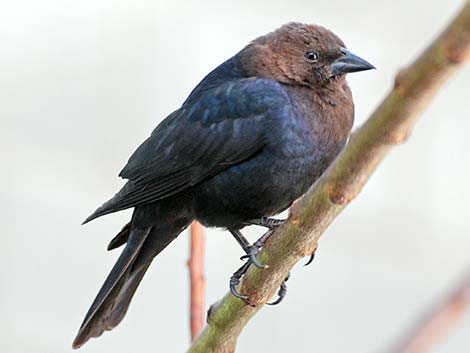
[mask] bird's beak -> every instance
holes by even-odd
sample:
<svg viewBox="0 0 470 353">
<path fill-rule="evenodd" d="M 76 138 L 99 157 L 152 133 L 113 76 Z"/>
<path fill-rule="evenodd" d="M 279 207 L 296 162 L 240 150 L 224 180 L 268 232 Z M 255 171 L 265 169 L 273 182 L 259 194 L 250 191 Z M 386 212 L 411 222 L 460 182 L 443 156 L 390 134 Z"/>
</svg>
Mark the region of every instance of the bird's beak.
<svg viewBox="0 0 470 353">
<path fill-rule="evenodd" d="M 366 70 L 375 69 L 375 67 L 367 61 L 356 55 L 344 48 L 341 48 L 341 51 L 344 55 L 334 61 L 331 67 L 332 72 L 332 76 L 349 73 L 362 71 Z"/>
</svg>

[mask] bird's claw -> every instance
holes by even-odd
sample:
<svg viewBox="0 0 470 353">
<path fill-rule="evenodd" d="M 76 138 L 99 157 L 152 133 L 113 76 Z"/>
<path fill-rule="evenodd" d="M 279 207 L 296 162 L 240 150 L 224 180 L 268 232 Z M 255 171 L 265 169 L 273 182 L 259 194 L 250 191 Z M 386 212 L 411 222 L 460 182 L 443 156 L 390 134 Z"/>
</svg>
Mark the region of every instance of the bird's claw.
<svg viewBox="0 0 470 353">
<path fill-rule="evenodd" d="M 230 288 L 230 292 L 236 297 L 245 301 L 248 297 L 239 293 L 236 288 L 239 285 L 241 277 L 246 273 L 248 269 L 252 264 L 257 267 L 261 269 L 267 268 L 269 266 L 260 263 L 256 256 L 257 256 L 260 250 L 264 245 L 265 242 L 274 231 L 270 229 L 252 245 L 248 245 L 244 247 L 246 254 L 239 259 L 243 260 L 247 260 L 244 265 L 237 270 L 232 276 L 229 283 Z M 283 290 L 285 296 L 285 287 Z"/>
<path fill-rule="evenodd" d="M 271 234 L 268 232 L 256 242 L 247 249 L 247 254 L 242 256 L 240 259 L 243 260 L 248 260 L 231 276 L 229 284 L 230 288 L 230 292 L 236 297 L 245 301 L 248 297 L 239 293 L 236 288 L 239 285 L 241 277 L 246 273 L 248 269 L 252 264 L 261 269 L 267 268 L 268 266 L 261 263 L 259 261 L 256 257 L 264 243 L 264 240 Z"/>
<path fill-rule="evenodd" d="M 269 305 L 276 305 L 282 302 L 287 293 L 287 287 L 286 283 L 290 276 L 290 272 L 288 275 L 281 284 L 278 293 L 278 297 L 274 302 L 266 303 Z M 304 267 L 309 265 L 310 264 L 311 264 L 315 257 L 315 250 L 310 256 L 309 260 L 307 262 L 304 266 Z"/>
<path fill-rule="evenodd" d="M 315 250 L 310 256 L 308 261 L 304 264 L 304 267 L 310 265 L 314 259 L 315 257 Z"/>
<path fill-rule="evenodd" d="M 276 305 L 282 302 L 287 293 L 287 287 L 286 283 L 288 280 L 290 276 L 290 272 L 288 275 L 281 284 L 278 293 L 278 297 L 274 302 L 266 303 L 269 305 Z M 307 265 L 311 264 L 315 257 L 315 250 L 310 256 L 309 260 L 307 262 L 304 266 L 309 266 Z"/>
<path fill-rule="evenodd" d="M 282 302 L 287 293 L 287 287 L 286 283 L 288 280 L 290 276 L 290 272 L 281 284 L 277 294 L 278 294 L 278 297 L 275 301 L 267 303 L 267 305 L 269 305 L 273 306 L 278 304 Z"/>
<path fill-rule="evenodd" d="M 267 265 L 260 263 L 256 256 L 259 252 L 259 248 L 255 246 L 251 246 L 250 249 L 247 254 L 241 257 L 242 260 L 248 259 L 248 262 L 246 263 L 251 263 L 257 267 L 258 268 L 262 269 L 267 268 Z"/>
<path fill-rule="evenodd" d="M 244 300 L 248 299 L 248 296 L 243 295 L 239 293 L 236 287 L 239 285 L 241 277 L 246 273 L 251 263 L 248 261 L 241 267 L 231 276 L 229 284 L 230 290 L 231 293 L 236 297 L 240 299 Z"/>
</svg>

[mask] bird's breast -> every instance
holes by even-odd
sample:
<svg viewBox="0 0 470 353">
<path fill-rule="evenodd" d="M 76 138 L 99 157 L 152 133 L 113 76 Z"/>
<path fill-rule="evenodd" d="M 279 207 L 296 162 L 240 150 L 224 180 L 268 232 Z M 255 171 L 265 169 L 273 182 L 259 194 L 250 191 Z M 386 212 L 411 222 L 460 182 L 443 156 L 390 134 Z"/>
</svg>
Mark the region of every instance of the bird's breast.
<svg viewBox="0 0 470 353">
<path fill-rule="evenodd" d="M 344 146 L 351 128 L 353 115 L 352 102 L 342 97 L 328 103 L 319 100 L 308 90 L 288 87 L 287 90 L 293 105 L 294 114 L 285 114 L 273 119 L 274 123 L 270 127 L 265 148 L 251 158 L 228 168 L 195 187 L 193 191 L 193 207 L 196 218 L 204 224 L 209 226 L 236 227 L 250 219 L 273 215 L 281 211 L 306 192 L 328 167 Z"/>
<path fill-rule="evenodd" d="M 311 140 L 316 144 L 330 144 L 333 146 L 342 141 L 347 139 L 352 127 L 354 119 L 354 106 L 350 89 L 345 81 L 333 87 L 326 87 L 322 89 L 314 90 L 308 87 L 296 86 L 284 86 L 285 90 L 287 91 L 299 119 L 305 122 L 306 129 L 308 130 Z"/>
</svg>

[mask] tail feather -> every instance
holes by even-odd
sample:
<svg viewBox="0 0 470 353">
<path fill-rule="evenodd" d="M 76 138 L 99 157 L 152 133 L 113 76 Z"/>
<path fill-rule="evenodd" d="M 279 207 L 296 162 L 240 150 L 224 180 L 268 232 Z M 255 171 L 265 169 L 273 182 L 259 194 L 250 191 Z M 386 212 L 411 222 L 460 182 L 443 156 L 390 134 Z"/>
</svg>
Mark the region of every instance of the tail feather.
<svg viewBox="0 0 470 353">
<path fill-rule="evenodd" d="M 108 318 L 115 308 L 117 301 L 123 290 L 126 291 L 132 290 L 132 295 L 140 281 L 136 284 L 135 288 L 131 289 L 127 284 L 130 274 L 130 267 L 135 260 L 152 229 L 150 226 L 149 228 L 132 230 L 126 247 L 120 256 L 99 292 L 87 314 L 73 343 L 73 348 L 77 349 L 85 343 L 89 338 L 100 336 L 105 330 L 109 330 L 114 327 L 108 322 Z"/>
<path fill-rule="evenodd" d="M 139 269 L 136 273 L 134 273 L 127 278 L 125 283 L 115 300 L 117 304 L 113 309 L 107 319 L 108 325 L 108 330 L 110 330 L 118 325 L 122 320 L 127 312 L 131 301 L 134 295 L 150 264 L 149 262 L 148 265 L 144 267 Z"/>
<path fill-rule="evenodd" d="M 109 251 L 117 248 L 127 243 L 128 238 L 129 238 L 131 227 L 131 222 L 130 222 L 125 225 L 117 235 L 112 239 L 108 245 L 107 250 Z"/>
<path fill-rule="evenodd" d="M 189 225 L 193 218 L 187 207 L 187 200 L 183 198 L 167 200 L 152 204 L 136 207 L 132 219 L 109 244 L 108 249 L 113 249 L 126 243 L 125 247 L 94 301 L 85 318 L 73 343 L 73 348 L 79 348 L 92 337 L 98 337 L 106 330 L 110 330 L 120 323 L 125 315 L 134 294 L 152 260 L 184 230 Z"/>
<path fill-rule="evenodd" d="M 99 217 L 112 213 L 120 211 L 140 205 L 148 203 L 153 200 L 148 200 L 144 202 L 138 199 L 133 201 L 131 200 L 130 196 L 137 191 L 142 191 L 146 188 L 143 189 L 134 183 L 129 180 L 114 196 L 99 207 L 89 216 L 85 220 L 82 224 L 85 224 Z"/>
</svg>

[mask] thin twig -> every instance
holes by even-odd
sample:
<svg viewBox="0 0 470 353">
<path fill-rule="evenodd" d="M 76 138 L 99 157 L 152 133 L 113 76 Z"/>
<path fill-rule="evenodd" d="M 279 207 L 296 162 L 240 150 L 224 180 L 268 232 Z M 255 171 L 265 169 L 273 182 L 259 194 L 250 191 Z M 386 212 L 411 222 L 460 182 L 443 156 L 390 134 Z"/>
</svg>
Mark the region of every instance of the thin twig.
<svg viewBox="0 0 470 353">
<path fill-rule="evenodd" d="M 423 353 L 428 352 L 452 330 L 459 322 L 463 317 L 465 313 L 470 313 L 470 271 L 465 278 L 453 289 L 451 294 L 442 302 L 427 313 L 416 325 L 405 338 L 397 347 L 390 351 L 390 353 Z"/>
<path fill-rule="evenodd" d="M 328 170 L 297 204 L 288 221 L 273 234 L 259 255 L 259 260 L 270 267 L 266 269 L 251 268 L 241 282 L 240 292 L 249 296 L 249 301 L 245 302 L 228 293 L 222 300 L 212 306 L 207 320 L 208 324 L 188 350 L 192 353 L 234 353 L 237 338 L 248 321 L 271 297 L 294 265 L 304 256 L 310 255 L 317 245 L 318 239 L 332 221 L 360 191 L 378 165 L 393 146 L 405 141 L 419 115 L 446 81 L 470 55 L 470 5 L 467 1 L 459 14 L 455 17 L 448 27 L 412 65 L 398 73 L 393 89 L 363 126 L 351 136 L 350 141 L 344 150 Z"/>
<path fill-rule="evenodd" d="M 190 255 L 188 263 L 190 278 L 190 323 L 191 339 L 193 342 L 201 330 L 204 324 L 205 312 L 204 314 L 205 300 L 205 290 L 204 267 L 204 254 L 205 238 L 202 225 L 197 222 L 193 222 L 190 227 Z"/>
</svg>

